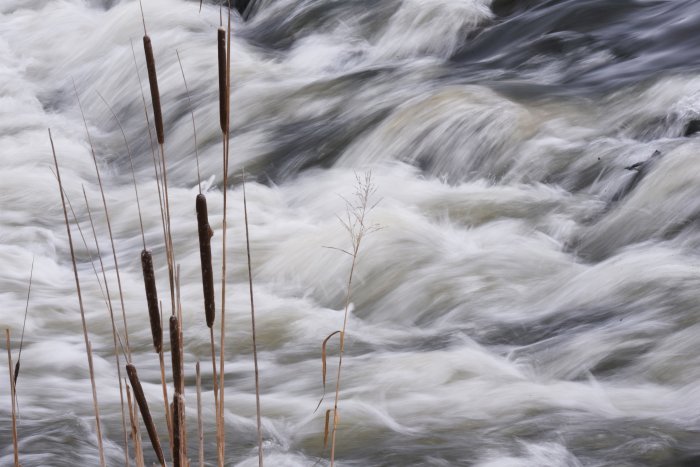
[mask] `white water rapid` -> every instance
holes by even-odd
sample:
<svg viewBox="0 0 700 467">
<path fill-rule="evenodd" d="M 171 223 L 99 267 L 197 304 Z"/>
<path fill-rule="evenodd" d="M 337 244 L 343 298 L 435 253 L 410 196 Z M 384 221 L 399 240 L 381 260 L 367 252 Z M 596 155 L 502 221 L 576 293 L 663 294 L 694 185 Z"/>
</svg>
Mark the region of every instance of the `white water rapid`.
<svg viewBox="0 0 700 467">
<path fill-rule="evenodd" d="M 691 130 L 700 114 L 700 11 L 694 0 L 259 0 L 248 22 L 232 14 L 232 69 L 225 372 L 226 466 L 257 466 L 255 391 L 241 181 L 246 177 L 266 467 L 329 465 L 329 449 L 323 449 L 325 411 L 332 408 L 339 346 L 336 335 L 328 344 L 328 386 L 322 406 L 314 412 L 323 391 L 321 343 L 342 325 L 351 258 L 339 250 L 353 248 L 341 221 L 361 179 L 369 173 L 375 188 L 366 224 L 381 227 L 363 238 L 352 283 L 342 374 L 335 458 L 339 467 L 473 466 L 478 467 L 687 467 L 700 465 L 700 143 Z M 167 318 L 171 308 L 158 190 L 131 41 L 151 116 L 139 4 L 134 0 L 0 0 L 0 330 L 11 330 L 13 360 L 17 360 L 32 259 L 35 263 L 17 390 L 19 451 L 23 467 L 99 465 L 90 381 L 69 248 L 47 131 L 51 127 L 63 182 L 77 219 L 69 213 L 90 337 L 107 465 L 125 465 L 121 407 L 111 323 L 93 268 L 100 269 L 82 189 L 91 205 L 120 334 L 124 325 L 100 191 L 73 83 L 80 97 L 101 172 L 118 257 L 130 345 L 170 465 L 158 360 L 153 350 L 140 261 L 142 242 L 128 156 L 119 127 L 100 95 L 111 105 L 125 129 L 133 157 L 147 247 L 153 251 L 158 291 Z M 214 336 L 219 346 L 223 204 L 222 138 L 219 126 L 216 35 L 220 6 L 191 0 L 142 0 L 146 24 L 154 48 L 163 107 L 174 256 L 181 273 L 190 465 L 198 465 L 194 363 L 202 361 L 205 465 L 216 465 L 216 447 L 209 333 L 204 317 L 195 205 L 198 183 L 191 113 L 176 54 L 180 53 L 194 112 L 202 187 L 209 203 L 217 310 Z M 13 466 L 8 372 L 0 375 L 0 466 Z M 141 424 L 146 466 L 157 461 Z M 167 379 L 172 397 L 169 343 L 165 332 Z"/>
</svg>

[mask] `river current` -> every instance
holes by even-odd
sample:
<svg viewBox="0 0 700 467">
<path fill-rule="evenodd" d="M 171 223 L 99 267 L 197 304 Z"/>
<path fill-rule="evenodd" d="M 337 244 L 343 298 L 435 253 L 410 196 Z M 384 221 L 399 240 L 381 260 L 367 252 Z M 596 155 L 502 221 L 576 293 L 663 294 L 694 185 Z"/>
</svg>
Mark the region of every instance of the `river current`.
<svg viewBox="0 0 700 467">
<path fill-rule="evenodd" d="M 353 246 L 341 222 L 360 180 L 369 175 L 374 186 L 366 225 L 379 226 L 362 239 L 352 283 L 342 373 L 336 451 L 337 466 L 614 467 L 687 467 L 700 465 L 700 136 L 700 3 L 690 0 L 258 0 L 247 21 L 232 14 L 230 180 L 224 188 L 218 96 L 216 30 L 221 20 L 218 3 L 188 0 L 143 0 L 145 21 L 155 51 L 165 124 L 165 147 L 175 261 L 180 265 L 190 459 L 197 465 L 195 362 L 202 361 L 205 462 L 216 465 L 208 327 L 204 321 L 195 203 L 199 183 L 209 202 L 219 334 L 224 189 L 228 196 L 226 347 L 226 466 L 257 466 L 255 399 L 242 183 L 245 178 L 256 316 L 265 463 L 273 467 L 327 465 L 329 453 L 323 446 L 325 410 L 332 407 L 338 351 L 337 336 L 328 343 L 328 395 L 315 413 L 323 389 L 321 343 L 342 325 L 351 258 L 342 252 Z M 130 143 L 147 247 L 153 251 L 158 289 L 167 316 L 170 305 L 168 274 L 151 147 L 136 69 L 142 78 L 150 115 L 139 3 L 133 0 L 0 0 L 0 329 L 11 329 L 13 358 L 17 359 L 32 261 L 34 269 L 17 391 L 20 462 L 24 467 L 98 465 L 91 391 L 69 247 L 47 130 L 51 127 L 65 190 L 76 214 L 71 223 L 93 356 L 107 465 L 124 465 L 121 407 L 110 318 L 93 267 L 99 268 L 82 189 L 90 202 L 112 295 L 117 288 L 102 201 L 76 93 L 80 98 L 101 172 L 119 264 L 131 350 L 163 440 L 167 446 L 158 360 L 152 345 L 140 261 L 142 245 L 131 167 L 119 126 L 100 96 L 112 106 Z M 0 377 L 0 465 L 13 466 L 8 376 Z M 146 465 L 157 461 L 143 431 Z M 199 180 L 190 109 L 196 122 Z M 118 329 L 123 332 L 121 309 L 113 296 Z M 176 51 L 180 57 L 191 96 L 185 91 Z"/>
</svg>

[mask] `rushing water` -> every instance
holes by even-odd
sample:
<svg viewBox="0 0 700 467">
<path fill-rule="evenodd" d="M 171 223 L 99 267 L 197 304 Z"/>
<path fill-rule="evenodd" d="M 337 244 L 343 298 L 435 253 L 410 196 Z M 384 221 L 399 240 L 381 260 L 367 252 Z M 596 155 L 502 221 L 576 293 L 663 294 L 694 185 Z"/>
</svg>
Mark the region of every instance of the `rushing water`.
<svg viewBox="0 0 700 467">
<path fill-rule="evenodd" d="M 226 332 L 226 397 L 227 465 L 257 466 L 254 385 L 241 180 L 246 173 L 257 321 L 266 466 L 324 466 L 323 424 L 331 396 L 314 412 L 321 394 L 321 342 L 341 326 L 350 259 L 337 250 L 351 247 L 340 221 L 356 188 L 356 174 L 370 173 L 377 190 L 368 222 L 382 227 L 363 239 L 353 282 L 341 391 L 337 455 L 339 466 L 619 467 L 700 465 L 700 141 L 690 134 L 700 113 L 700 5 L 694 0 L 262 0 L 248 22 L 232 16 L 232 115 Z M 147 245 L 154 253 L 160 296 L 170 310 L 166 263 L 152 156 L 130 41 L 134 41 L 140 75 L 145 78 L 139 3 L 133 0 L 0 0 L 0 328 L 11 328 L 16 360 L 31 263 L 35 266 L 18 388 L 20 457 L 23 466 L 98 464 L 90 385 L 68 244 L 47 133 L 52 128 L 62 177 L 78 221 L 72 221 L 109 466 L 124 464 L 120 401 L 110 320 L 90 259 L 97 263 L 81 186 L 91 203 L 113 297 L 117 287 L 97 181 L 72 79 L 81 99 L 103 177 L 120 267 L 131 350 L 166 445 L 158 360 L 152 349 L 139 256 L 142 246 L 128 156 L 118 126 L 98 93 L 112 105 L 125 130 L 134 158 Z M 215 462 L 209 333 L 204 321 L 194 205 L 198 185 L 191 116 L 175 50 L 181 55 L 194 108 L 202 186 L 209 200 L 219 307 L 223 195 L 215 39 L 220 7 L 191 0 L 144 0 L 146 23 L 155 48 L 165 120 L 173 240 L 182 280 L 190 456 L 196 466 L 194 364 L 202 360 L 206 461 Z M 12 465 L 7 376 L 0 379 L 0 465 Z M 333 386 L 339 344 L 329 343 L 329 393 Z M 144 434 L 147 465 L 156 460 Z M 117 326 L 122 330 L 121 308 L 114 298 Z M 81 243 L 79 224 L 90 246 Z"/>
</svg>

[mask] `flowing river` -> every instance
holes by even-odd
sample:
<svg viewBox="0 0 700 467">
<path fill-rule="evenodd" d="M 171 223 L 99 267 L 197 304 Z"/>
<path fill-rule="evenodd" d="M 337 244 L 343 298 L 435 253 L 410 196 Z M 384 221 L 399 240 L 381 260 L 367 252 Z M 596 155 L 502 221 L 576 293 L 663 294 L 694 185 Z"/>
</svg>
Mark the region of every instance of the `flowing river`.
<svg viewBox="0 0 700 467">
<path fill-rule="evenodd" d="M 216 32 L 221 20 L 219 4 L 192 0 L 143 0 L 146 27 L 154 47 L 163 109 L 172 238 L 181 284 L 189 458 L 199 466 L 194 365 L 201 360 L 205 462 L 216 465 L 215 414 L 209 334 L 204 318 L 195 200 L 200 185 L 209 202 L 217 312 L 214 332 L 219 350 L 224 189 L 228 203 L 225 374 L 226 466 L 258 466 L 254 370 L 242 182 L 246 190 L 255 304 L 265 465 L 275 467 L 329 465 L 330 452 L 323 446 L 325 411 L 333 407 L 339 349 L 338 334 L 327 342 L 327 392 L 322 404 L 322 341 L 343 326 L 351 260 L 352 239 L 342 224 L 359 186 L 369 179 L 373 186 L 351 287 L 342 371 L 335 456 L 338 467 L 434 466 L 517 467 L 688 467 L 700 465 L 700 136 L 700 4 L 692 0 L 259 0 L 247 22 L 232 14 L 230 176 L 225 189 L 219 119 Z M 112 106 L 130 144 L 147 248 L 153 252 L 159 294 L 166 318 L 172 308 L 153 156 L 139 81 L 152 119 L 142 40 L 144 23 L 136 0 L 0 0 L 0 329 L 11 329 L 13 360 L 17 359 L 32 261 L 34 268 L 17 390 L 19 451 L 22 466 L 91 466 L 99 464 L 91 388 L 68 240 L 47 130 L 51 128 L 64 187 L 76 217 L 69 213 L 94 367 L 107 466 L 125 465 L 122 411 L 112 329 L 83 191 L 90 204 L 120 335 L 126 337 L 102 198 L 78 101 L 79 95 L 102 178 L 118 260 L 130 350 L 166 450 L 168 446 L 158 359 L 153 349 L 140 261 L 143 245 L 129 157 Z M 0 466 L 13 466 L 8 371 L 0 379 Z M 141 424 L 146 466 L 157 461 Z M 172 396 L 168 338 L 166 379 Z M 188 81 L 188 100 L 176 50 Z M 191 110 L 196 124 L 197 165 Z"/>
</svg>

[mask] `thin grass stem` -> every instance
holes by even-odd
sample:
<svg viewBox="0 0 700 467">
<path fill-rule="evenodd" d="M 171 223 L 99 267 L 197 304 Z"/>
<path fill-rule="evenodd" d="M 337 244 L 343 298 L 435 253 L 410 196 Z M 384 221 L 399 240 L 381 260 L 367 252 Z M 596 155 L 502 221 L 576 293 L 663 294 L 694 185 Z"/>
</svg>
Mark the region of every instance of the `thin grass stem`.
<svg viewBox="0 0 700 467">
<path fill-rule="evenodd" d="M 66 205 L 55 148 L 50 129 L 48 130 L 55 167 L 63 209 L 65 222 L 69 243 L 70 251 L 80 310 L 83 333 L 87 355 L 92 390 L 93 402 L 96 424 L 96 433 L 99 457 L 101 466 L 105 467 L 105 461 L 102 437 L 102 433 L 94 374 L 92 359 L 91 346 L 88 338 L 88 334 L 77 267 L 71 232 L 67 212 Z"/>
<path fill-rule="evenodd" d="M 19 461 L 18 438 L 16 419 L 16 387 L 14 383 L 15 377 L 13 370 L 11 351 L 10 330 L 6 328 L 5 332 L 6 336 L 6 343 L 8 358 L 8 366 L 10 387 L 11 403 L 11 423 L 12 435 L 13 451 L 14 467 L 20 467 Z"/>
</svg>

